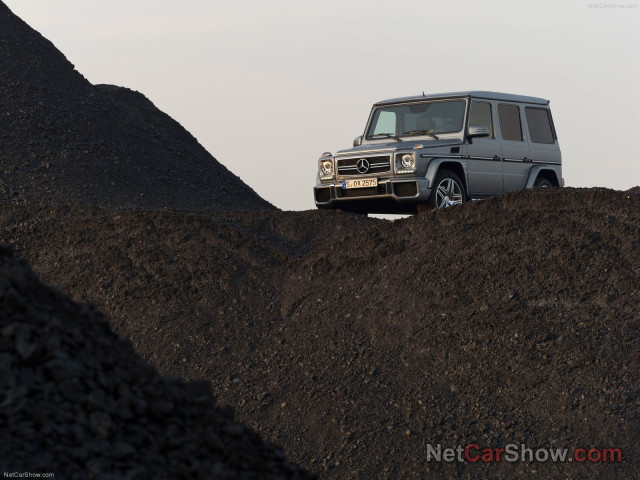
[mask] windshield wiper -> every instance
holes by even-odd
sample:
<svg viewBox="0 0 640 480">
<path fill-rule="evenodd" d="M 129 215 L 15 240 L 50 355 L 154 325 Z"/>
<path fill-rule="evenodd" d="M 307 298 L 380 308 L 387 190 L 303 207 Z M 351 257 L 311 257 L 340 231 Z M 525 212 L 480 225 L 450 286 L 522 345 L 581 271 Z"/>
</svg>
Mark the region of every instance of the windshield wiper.
<svg viewBox="0 0 640 480">
<path fill-rule="evenodd" d="M 392 138 L 398 141 L 399 142 L 403 141 L 398 137 L 389 133 L 379 133 L 377 134 L 372 135 L 368 138 L 372 138 L 372 139 L 377 137 L 388 138 Z"/>
<path fill-rule="evenodd" d="M 406 132 L 403 133 L 403 135 L 428 135 L 436 139 L 436 140 L 440 138 L 439 137 L 433 133 L 433 129 L 429 129 L 431 130 L 413 130 Z"/>
</svg>

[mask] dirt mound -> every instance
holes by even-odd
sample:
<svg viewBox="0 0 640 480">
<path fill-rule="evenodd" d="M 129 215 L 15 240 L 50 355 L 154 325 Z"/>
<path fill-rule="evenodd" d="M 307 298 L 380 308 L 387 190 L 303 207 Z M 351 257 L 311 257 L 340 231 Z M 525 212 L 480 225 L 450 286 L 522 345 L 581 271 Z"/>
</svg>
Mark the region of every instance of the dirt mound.
<svg viewBox="0 0 640 480">
<path fill-rule="evenodd" d="M 638 471 L 640 384 L 640 309 L 640 202 L 624 193 L 603 189 L 546 189 L 527 191 L 392 222 L 371 220 L 355 215 L 321 211 L 190 215 L 165 212 L 118 212 L 85 208 L 51 209 L 13 207 L 0 212 L 0 231 L 46 280 L 81 300 L 91 299 L 112 319 L 114 327 L 163 373 L 209 381 L 218 400 L 233 407 L 239 419 L 283 447 L 288 457 L 325 478 L 603 478 L 631 478 Z M 427 461 L 428 445 L 450 448 L 471 443 L 493 448 L 520 443 L 531 449 L 567 448 L 570 457 L 577 448 L 620 448 L 623 463 L 502 462 L 498 464 Z"/>
<path fill-rule="evenodd" d="M 177 378 L 162 377 L 135 354 L 128 343 L 117 337 L 111 330 L 106 319 L 89 305 L 80 305 L 42 285 L 26 266 L 16 261 L 5 247 L 0 247 L 0 396 L 2 427 L 0 431 L 0 472 L 51 472 L 63 478 L 273 478 L 312 478 L 285 462 L 281 451 L 263 441 L 253 432 L 233 420 L 228 411 L 214 407 L 209 386 L 201 383 L 186 384 Z"/>
<path fill-rule="evenodd" d="M 630 189 L 625 192 L 626 196 L 633 198 L 640 198 L 640 186 L 637 186 Z"/>
<path fill-rule="evenodd" d="M 89 84 L 51 43 L 14 15 L 0 1 L 0 203 L 57 205 L 64 204 L 96 205 L 120 208 L 167 208 L 173 210 L 249 210 L 274 208 L 214 158 L 178 123 L 159 110 L 141 94 L 119 87 Z"/>
<path fill-rule="evenodd" d="M 623 193 L 604 189 L 536 189 L 388 223 L 333 211 L 285 212 L 276 211 L 206 153 L 188 133 L 138 93 L 117 87 L 89 84 L 51 44 L 10 13 L 0 1 L 0 202 L 0 241 L 8 241 L 42 278 L 80 301 L 93 301 L 111 320 L 112 327 L 163 374 L 207 380 L 219 403 L 232 406 L 240 420 L 283 448 L 289 458 L 329 479 L 356 478 L 529 478 L 606 479 L 633 478 L 640 469 L 640 356 L 640 201 L 637 187 Z M 213 406 L 205 388 L 158 376 L 112 333 L 101 315 L 41 286 L 31 274 L 3 251 L 0 257 L 0 418 L 0 468 L 56 470 L 71 477 L 84 473 L 150 476 L 209 475 L 212 469 L 224 469 L 231 476 L 299 475 L 274 450 Z M 565 449 L 569 459 L 580 449 L 614 449 L 624 461 L 435 462 L 428 459 L 429 450 L 474 444 L 482 448 Z"/>
</svg>

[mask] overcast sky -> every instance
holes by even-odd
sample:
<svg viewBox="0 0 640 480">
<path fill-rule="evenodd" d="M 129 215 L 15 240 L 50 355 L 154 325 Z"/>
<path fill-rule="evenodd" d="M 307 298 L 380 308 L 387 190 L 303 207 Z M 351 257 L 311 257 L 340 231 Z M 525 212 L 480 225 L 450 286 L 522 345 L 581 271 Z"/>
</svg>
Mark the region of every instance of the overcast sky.
<svg viewBox="0 0 640 480">
<path fill-rule="evenodd" d="M 193 134 L 208 151 L 267 200 L 286 210 L 314 209 L 312 190 L 319 154 L 351 146 L 353 138 L 362 133 L 372 103 L 383 99 L 417 94 L 467 90 L 491 90 L 549 98 L 563 155 L 563 173 L 568 186 L 625 189 L 640 184 L 640 54 L 640 0 L 602 2 L 587 0 L 541 1 L 475 0 L 338 1 L 306 2 L 283 0 L 260 1 L 180 0 L 3 0 L 13 12 L 54 43 L 91 83 L 111 83 L 140 91 Z"/>
</svg>

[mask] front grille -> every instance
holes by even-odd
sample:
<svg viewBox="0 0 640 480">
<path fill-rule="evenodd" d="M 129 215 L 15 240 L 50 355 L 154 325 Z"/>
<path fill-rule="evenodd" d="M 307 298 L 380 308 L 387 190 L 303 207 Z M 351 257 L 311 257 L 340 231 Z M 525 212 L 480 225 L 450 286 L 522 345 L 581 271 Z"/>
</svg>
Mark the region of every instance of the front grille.
<svg viewBox="0 0 640 480">
<path fill-rule="evenodd" d="M 338 174 L 342 176 L 351 176 L 375 174 L 390 172 L 390 156 L 376 156 L 374 157 L 363 157 L 338 160 Z M 363 159 L 368 162 L 369 166 L 368 170 L 363 173 L 358 170 L 358 162 Z"/>
</svg>

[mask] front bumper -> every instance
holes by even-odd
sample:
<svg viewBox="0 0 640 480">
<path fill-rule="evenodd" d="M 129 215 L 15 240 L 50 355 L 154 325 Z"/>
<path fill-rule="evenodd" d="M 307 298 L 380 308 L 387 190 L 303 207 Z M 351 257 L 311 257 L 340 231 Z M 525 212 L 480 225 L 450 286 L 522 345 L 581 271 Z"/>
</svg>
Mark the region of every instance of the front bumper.
<svg viewBox="0 0 640 480">
<path fill-rule="evenodd" d="M 416 205 L 427 201 L 431 192 L 427 179 L 423 177 L 410 177 L 406 178 L 378 179 L 378 187 L 343 189 L 340 181 L 314 186 L 314 195 L 317 208 L 329 208 L 362 213 L 415 213 Z"/>
</svg>

